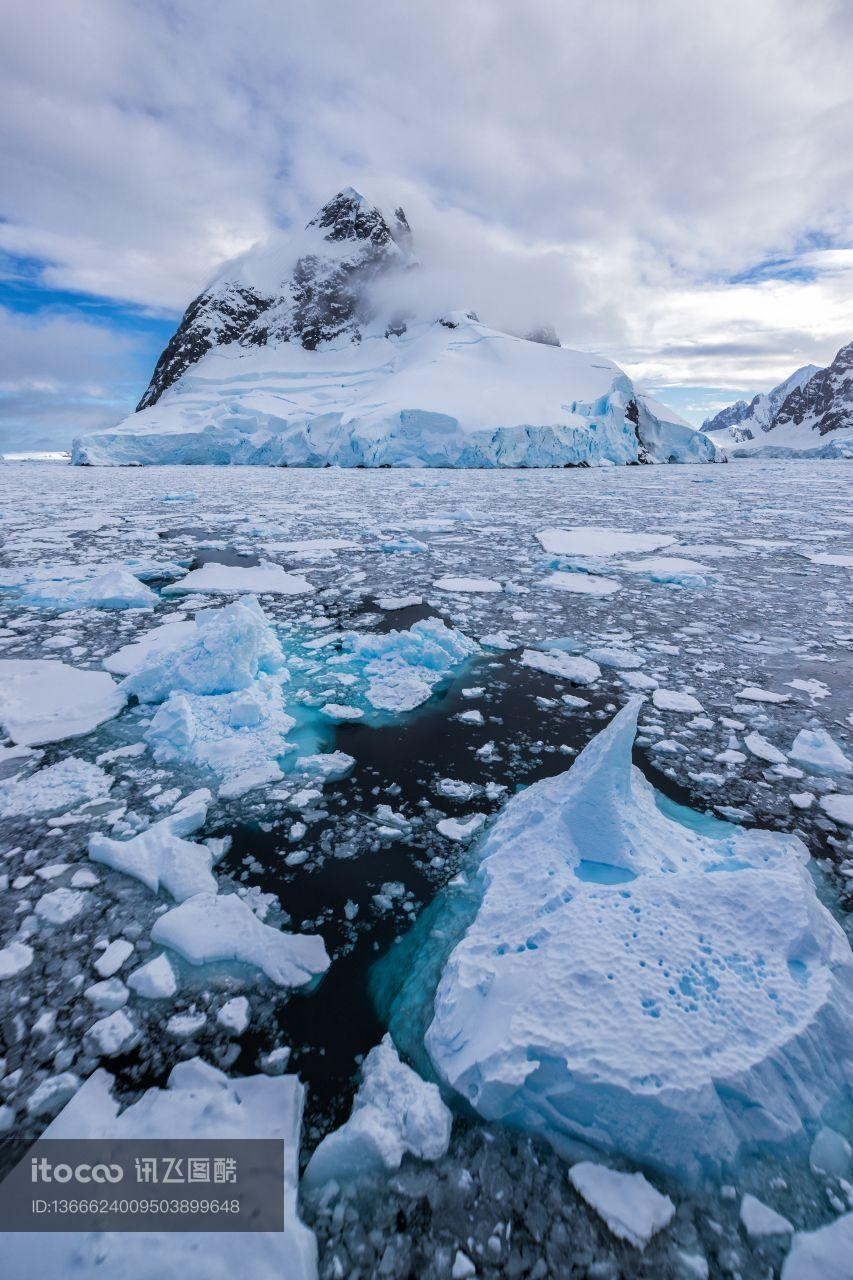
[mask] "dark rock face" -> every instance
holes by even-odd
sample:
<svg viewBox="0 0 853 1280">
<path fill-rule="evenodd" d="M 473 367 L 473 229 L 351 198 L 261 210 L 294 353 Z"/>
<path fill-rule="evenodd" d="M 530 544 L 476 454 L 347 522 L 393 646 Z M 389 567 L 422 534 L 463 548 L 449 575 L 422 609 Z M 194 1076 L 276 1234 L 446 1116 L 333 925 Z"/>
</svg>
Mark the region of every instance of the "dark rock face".
<svg viewBox="0 0 853 1280">
<path fill-rule="evenodd" d="M 721 429 L 731 429 L 736 427 L 746 418 L 750 416 L 758 400 L 758 395 L 750 402 L 740 400 L 729 406 L 710 418 L 704 419 L 700 429 L 705 432 L 717 431 Z M 752 431 L 745 427 L 741 433 L 732 432 L 736 439 L 752 439 Z"/>
<path fill-rule="evenodd" d="M 195 363 L 214 347 L 236 341 L 245 346 L 262 346 L 272 342 L 297 342 L 310 351 L 322 343 L 348 335 L 353 343 L 361 340 L 363 326 L 372 316 L 370 288 L 387 271 L 413 266 L 410 228 L 403 209 L 397 208 L 391 223 L 353 189 L 345 189 L 328 202 L 308 224 L 306 230 L 317 232 L 317 248 L 300 256 L 274 297 L 265 296 L 246 284 L 226 283 L 195 298 L 159 359 L 149 386 L 136 409 L 148 408 Z M 388 329 L 398 334 L 405 331 L 405 317 L 395 317 Z"/>
<path fill-rule="evenodd" d="M 778 410 L 773 421 L 773 426 L 789 423 L 800 424 L 808 420 L 813 421 L 813 428 L 821 437 L 840 428 L 853 427 L 853 342 L 840 349 L 833 361 L 827 368 L 820 370 L 802 387 L 796 389 L 789 394 Z"/>
<path fill-rule="evenodd" d="M 249 288 L 233 285 L 217 293 L 202 293 L 188 307 L 177 329 L 159 358 L 149 385 L 137 407 L 137 411 L 147 408 L 155 403 L 166 389 L 179 379 L 190 366 L 198 361 L 213 347 L 236 340 L 271 303 L 271 299 L 262 297 Z"/>
</svg>

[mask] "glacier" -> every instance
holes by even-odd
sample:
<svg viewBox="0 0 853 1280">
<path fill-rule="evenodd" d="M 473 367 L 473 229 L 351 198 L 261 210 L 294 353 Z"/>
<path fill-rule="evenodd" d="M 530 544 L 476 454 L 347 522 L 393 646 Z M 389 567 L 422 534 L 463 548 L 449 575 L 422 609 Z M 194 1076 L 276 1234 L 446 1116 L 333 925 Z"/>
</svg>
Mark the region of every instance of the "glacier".
<svg viewBox="0 0 853 1280">
<path fill-rule="evenodd" d="M 452 952 L 439 981 L 424 1043 L 438 1075 L 483 1116 L 539 1133 L 565 1151 L 591 1149 L 660 1169 L 689 1183 L 720 1176 L 747 1146 L 803 1137 L 804 1126 L 847 1097 L 853 1080 L 853 955 L 844 932 L 817 898 L 803 842 L 793 834 L 751 830 L 659 804 L 653 788 L 630 761 L 640 701 L 633 698 L 587 746 L 569 771 L 533 785 L 509 801 L 479 850 L 481 901 L 474 920 Z"/>
<path fill-rule="evenodd" d="M 490 327 L 469 310 L 417 315 L 411 303 L 411 274 L 425 270 L 413 252 L 411 230 L 401 208 L 390 218 L 349 187 L 330 200 L 299 234 L 280 234 L 225 266 L 190 305 L 160 360 L 136 411 L 113 428 L 75 440 L 71 462 L 89 466 L 196 464 L 320 467 L 546 467 L 619 465 L 643 462 L 713 463 L 723 457 L 713 441 L 634 386 L 630 378 L 611 360 L 562 347 L 549 333 L 523 337 Z"/>
</svg>

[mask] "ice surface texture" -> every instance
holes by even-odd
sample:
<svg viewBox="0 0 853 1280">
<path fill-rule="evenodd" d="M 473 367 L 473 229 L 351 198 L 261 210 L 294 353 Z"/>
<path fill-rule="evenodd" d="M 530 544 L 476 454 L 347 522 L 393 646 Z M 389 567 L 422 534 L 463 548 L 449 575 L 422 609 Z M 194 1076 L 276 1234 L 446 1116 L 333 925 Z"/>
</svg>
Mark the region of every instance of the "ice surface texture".
<svg viewBox="0 0 853 1280">
<path fill-rule="evenodd" d="M 589 744 L 568 772 L 536 784 L 512 799 L 482 845 L 482 901 L 476 918 L 451 955 L 435 996 L 435 1015 L 426 1037 L 427 1049 L 440 1075 L 482 1114 L 560 1139 L 573 1139 L 692 1180 L 721 1170 L 747 1141 L 783 1141 L 845 1093 L 853 1076 L 853 957 L 844 933 L 817 899 L 799 838 L 720 824 L 716 839 L 663 815 L 652 788 L 630 761 L 639 703 L 634 700 Z"/>
</svg>

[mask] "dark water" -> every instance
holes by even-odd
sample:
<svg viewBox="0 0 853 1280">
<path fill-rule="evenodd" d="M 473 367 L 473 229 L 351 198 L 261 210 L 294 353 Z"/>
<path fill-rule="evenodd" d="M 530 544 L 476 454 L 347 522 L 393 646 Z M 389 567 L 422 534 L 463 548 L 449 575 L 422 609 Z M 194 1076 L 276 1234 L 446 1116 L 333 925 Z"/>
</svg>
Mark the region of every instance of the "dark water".
<svg viewBox="0 0 853 1280">
<path fill-rule="evenodd" d="M 322 806 L 330 815 L 311 825 L 299 848 L 312 850 L 308 862 L 290 870 L 283 859 L 293 846 L 280 828 L 268 833 L 253 825 L 232 830 L 233 847 L 221 868 L 237 876 L 244 864 L 250 867 L 250 882 L 278 895 L 296 927 L 318 927 L 334 963 L 314 991 L 293 997 L 279 1008 L 277 1042 L 293 1046 L 291 1063 L 308 1087 L 307 1119 L 325 1129 L 349 1114 L 359 1060 L 380 1040 L 388 1025 L 374 1004 L 376 985 L 370 978 L 378 959 L 394 951 L 400 938 L 409 935 L 415 915 L 398 912 L 375 913 L 371 897 L 387 881 L 400 882 L 423 911 L 466 859 L 466 845 L 448 843 L 434 832 L 439 816 L 496 810 L 520 787 L 564 771 L 581 748 L 604 726 L 615 708 L 604 697 L 555 682 L 549 675 L 518 666 L 517 660 L 504 655 L 476 660 L 454 681 L 438 691 L 422 709 L 375 728 L 357 722 L 338 726 L 327 748 L 345 751 L 358 762 L 347 779 L 324 788 Z M 409 834 L 352 857 L 321 856 L 313 866 L 316 853 L 332 841 L 346 816 L 371 814 L 380 802 L 408 815 L 422 813 L 425 800 L 428 806 L 422 825 Z M 482 786 L 491 781 L 508 788 L 491 802 L 480 792 L 467 802 L 455 802 L 435 793 L 430 782 L 444 776 Z M 236 1070 L 253 1070 L 266 1038 L 245 1036 Z M 465 725 L 453 717 L 476 706 L 487 717 L 484 725 Z M 558 700 L 563 690 L 589 698 L 588 708 L 567 707 Z M 347 901 L 358 904 L 356 939 L 343 913 Z M 483 761 L 474 751 L 492 740 L 497 745 L 497 758 Z M 683 802 L 688 797 L 662 776 L 661 787 Z M 484 685 L 486 696 L 466 699 L 462 689 Z M 447 859 L 438 873 L 428 863 L 436 852 Z M 536 697 L 554 701 L 543 709 Z M 571 755 L 558 750 L 560 745 L 574 749 Z"/>
</svg>

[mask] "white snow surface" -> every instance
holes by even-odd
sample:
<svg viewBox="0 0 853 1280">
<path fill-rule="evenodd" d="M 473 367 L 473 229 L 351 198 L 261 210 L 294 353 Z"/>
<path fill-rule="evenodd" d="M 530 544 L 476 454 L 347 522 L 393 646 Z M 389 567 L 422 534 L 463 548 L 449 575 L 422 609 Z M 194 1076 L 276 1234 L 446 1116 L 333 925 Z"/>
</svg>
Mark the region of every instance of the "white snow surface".
<svg viewBox="0 0 853 1280">
<path fill-rule="evenodd" d="M 733 1162 L 743 1142 L 786 1140 L 846 1092 L 853 1072 L 853 958 L 847 938 L 817 897 L 805 864 L 809 854 L 796 836 L 715 823 L 711 835 L 686 810 L 684 823 L 663 815 L 653 789 L 630 761 L 639 703 L 633 699 L 583 751 L 569 772 L 533 785 L 510 801 L 481 846 L 482 901 L 475 919 L 450 956 L 437 989 L 426 1047 L 439 1074 L 487 1119 L 506 1119 L 561 1142 L 572 1139 L 693 1180 Z"/>
<path fill-rule="evenodd" d="M 316 1187 L 333 1179 L 339 1182 L 398 1168 L 407 1152 L 423 1160 L 436 1160 L 448 1150 L 452 1123 L 452 1115 L 442 1100 L 436 1084 L 422 1080 L 413 1069 L 401 1061 L 389 1034 L 365 1058 L 362 1068 L 362 1081 L 354 1100 L 351 1115 L 344 1125 L 327 1135 L 315 1149 L 305 1173 L 305 1186 Z"/>
<path fill-rule="evenodd" d="M 252 566 L 227 565 L 210 561 L 191 571 L 178 581 L 164 588 L 163 595 L 180 596 L 196 593 L 209 594 L 269 593 L 287 595 L 296 595 L 311 592 L 315 589 L 303 576 L 289 573 L 277 565 L 269 563 Z"/>
<path fill-rule="evenodd" d="M 162 1280 L 167 1276 L 179 1276 L 184 1280 L 234 1280 L 235 1275 L 249 1275 L 255 1280 L 317 1280 L 316 1243 L 312 1232 L 299 1221 L 297 1210 L 298 1157 L 304 1090 L 296 1076 L 229 1078 L 197 1057 L 174 1066 L 165 1089 L 151 1088 L 122 1112 L 113 1092 L 113 1079 L 104 1068 L 93 1073 L 44 1132 L 43 1138 L 278 1138 L 284 1143 L 284 1232 L 218 1233 L 21 1233 L 7 1236 L 4 1242 L 4 1269 L 17 1280 L 42 1280 L 48 1276 L 89 1280 L 125 1276 L 138 1280 Z"/>
<path fill-rule="evenodd" d="M 125 704 L 125 695 L 107 672 L 79 669 L 55 660 L 0 658 L 0 725 L 15 743 L 29 746 L 40 745 L 86 734 L 105 721 L 116 716 Z"/>
<path fill-rule="evenodd" d="M 413 323 L 401 337 L 367 332 L 359 344 L 340 338 L 309 352 L 294 342 L 248 347 L 235 343 L 212 349 L 151 406 L 126 418 L 113 429 L 76 440 L 72 460 L 89 465 L 212 463 L 318 466 L 541 467 L 636 462 L 641 451 L 653 461 L 707 462 L 720 456 L 714 443 L 670 411 L 639 394 L 621 368 L 605 358 L 531 341 L 491 329 L 461 312 L 442 321 Z M 632 400 L 638 404 L 642 445 L 626 412 Z"/>
<path fill-rule="evenodd" d="M 794 1235 L 790 1251 L 782 1267 L 781 1280 L 850 1280 L 853 1275 L 853 1211 L 812 1232 L 799 1232 Z"/>
</svg>

